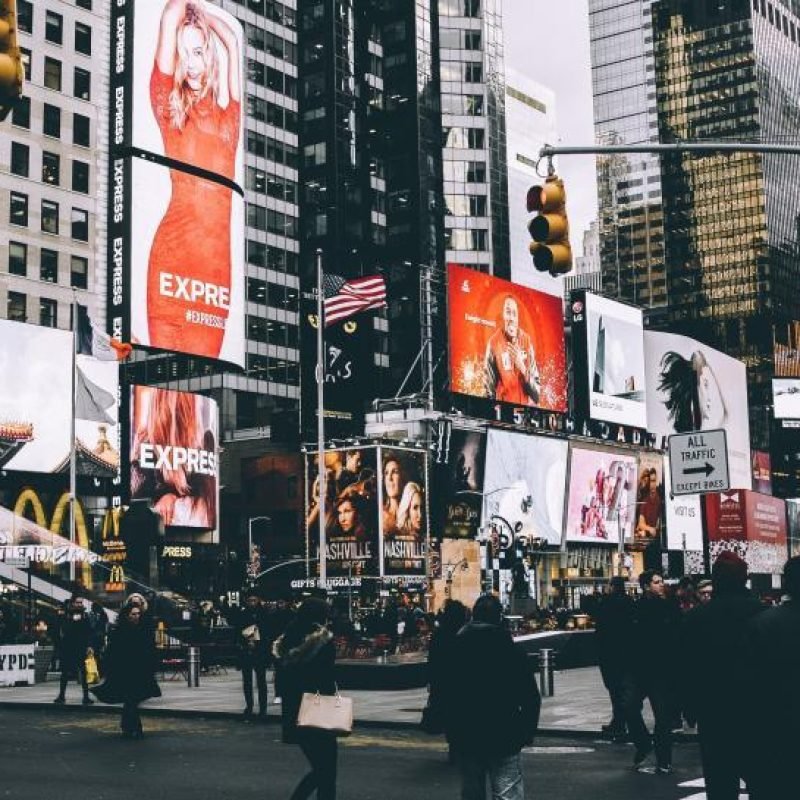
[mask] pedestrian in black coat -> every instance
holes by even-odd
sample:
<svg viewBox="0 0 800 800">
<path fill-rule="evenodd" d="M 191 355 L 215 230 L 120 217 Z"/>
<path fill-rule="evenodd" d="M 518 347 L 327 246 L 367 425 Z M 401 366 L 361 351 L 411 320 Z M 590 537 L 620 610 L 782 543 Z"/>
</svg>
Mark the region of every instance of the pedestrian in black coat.
<svg viewBox="0 0 800 800">
<path fill-rule="evenodd" d="M 245 701 L 244 718 L 251 718 L 254 706 L 253 677 L 255 673 L 258 692 L 259 718 L 263 720 L 267 714 L 268 702 L 267 671 L 272 643 L 267 613 L 257 592 L 251 590 L 246 594 L 244 607 L 240 609 L 231 609 L 228 620 L 236 627 L 236 639 Z"/>
<path fill-rule="evenodd" d="M 334 695 L 336 691 L 334 668 L 336 654 L 332 633 L 325 627 L 329 611 L 327 601 L 313 596 L 306 599 L 299 608 L 295 617 L 286 630 L 274 643 L 273 654 L 276 660 L 277 679 L 281 688 L 284 743 L 297 743 L 310 763 L 311 770 L 300 782 L 291 796 L 291 800 L 305 800 L 315 793 L 318 800 L 336 800 L 338 746 L 335 733 L 323 730 L 296 726 L 303 693 Z"/>
<path fill-rule="evenodd" d="M 456 755 L 462 777 L 462 799 L 467 800 L 485 800 L 487 777 L 491 784 L 493 796 L 514 800 L 523 800 L 524 792 L 520 753 L 524 746 L 532 744 L 538 725 L 541 700 L 537 685 L 524 653 L 514 642 L 510 634 L 502 625 L 502 608 L 498 598 L 484 594 L 476 602 L 472 612 L 472 621 L 459 632 L 453 647 L 453 664 L 457 665 L 446 683 L 445 722 L 446 735 Z"/>
<path fill-rule="evenodd" d="M 90 705 L 94 702 L 89 697 L 85 663 L 90 646 L 92 632 L 90 622 L 82 602 L 78 596 L 73 596 L 70 600 L 58 632 L 58 646 L 61 670 L 59 694 L 53 701 L 57 704 L 64 704 L 67 684 L 70 679 L 77 679 L 83 691 L 83 705 Z"/>
<path fill-rule="evenodd" d="M 745 742 L 749 728 L 745 698 L 750 689 L 751 678 L 746 669 L 746 631 L 751 619 L 760 613 L 762 606 L 746 589 L 747 567 L 744 561 L 733 553 L 723 551 L 715 562 L 712 570 L 713 598 L 706 604 L 695 607 L 685 618 L 682 647 L 683 707 L 688 721 L 697 721 L 706 791 L 709 800 L 738 800 L 740 778 L 748 779 L 746 765 L 749 759 Z M 761 678 L 759 682 L 773 678 L 760 670 Z"/>
<path fill-rule="evenodd" d="M 103 683 L 92 690 L 102 702 L 123 704 L 121 719 L 121 730 L 124 737 L 141 739 L 143 735 L 142 725 L 138 707 L 140 703 L 150 698 L 162 696 L 155 678 L 157 659 L 154 639 L 151 631 L 143 622 L 144 612 L 139 604 L 127 604 L 121 609 L 116 625 L 110 629 L 105 660 L 106 677 Z"/>
<path fill-rule="evenodd" d="M 784 589 L 788 597 L 780 606 L 766 610 L 751 619 L 747 643 L 748 649 L 749 677 L 758 676 L 757 682 L 751 679 L 748 686 L 751 704 L 749 748 L 753 757 L 750 787 L 750 800 L 793 800 L 798 796 L 797 755 L 800 739 L 800 557 L 792 557 L 784 566 Z"/>
</svg>

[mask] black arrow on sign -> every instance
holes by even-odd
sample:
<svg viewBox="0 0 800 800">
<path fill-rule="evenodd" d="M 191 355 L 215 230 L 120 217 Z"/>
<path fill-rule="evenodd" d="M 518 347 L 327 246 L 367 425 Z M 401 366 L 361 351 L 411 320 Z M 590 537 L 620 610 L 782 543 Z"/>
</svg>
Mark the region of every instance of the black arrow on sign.
<svg viewBox="0 0 800 800">
<path fill-rule="evenodd" d="M 705 473 L 706 478 L 714 471 L 715 467 L 711 463 L 706 462 L 704 466 L 697 467 L 685 469 L 683 473 L 685 475 L 689 475 Z"/>
</svg>

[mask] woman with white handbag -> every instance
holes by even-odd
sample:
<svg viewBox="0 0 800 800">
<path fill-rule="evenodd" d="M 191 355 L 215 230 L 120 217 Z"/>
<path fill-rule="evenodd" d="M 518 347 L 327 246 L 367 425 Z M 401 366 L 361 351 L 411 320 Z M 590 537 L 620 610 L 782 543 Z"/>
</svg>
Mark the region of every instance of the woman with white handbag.
<svg viewBox="0 0 800 800">
<path fill-rule="evenodd" d="M 352 707 L 350 699 L 339 697 L 334 676 L 335 648 L 332 634 L 325 626 L 328 619 L 329 609 L 327 601 L 313 596 L 304 601 L 284 634 L 275 641 L 273 650 L 281 688 L 284 742 L 298 744 L 311 765 L 311 772 L 302 779 L 291 796 L 291 800 L 306 800 L 316 792 L 317 800 L 335 800 L 337 773 L 337 735 L 347 734 L 352 726 Z"/>
</svg>

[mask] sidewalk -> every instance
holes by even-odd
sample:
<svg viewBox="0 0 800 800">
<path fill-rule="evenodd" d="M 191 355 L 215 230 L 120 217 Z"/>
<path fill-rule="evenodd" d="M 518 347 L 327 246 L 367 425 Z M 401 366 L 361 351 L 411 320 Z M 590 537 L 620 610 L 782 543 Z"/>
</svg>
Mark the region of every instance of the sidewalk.
<svg viewBox="0 0 800 800">
<path fill-rule="evenodd" d="M 601 727 L 610 719 L 610 705 L 597 667 L 555 672 L 554 697 L 544 698 L 539 728 L 543 734 L 598 735 Z M 163 697 L 146 702 L 142 708 L 147 713 L 179 716 L 221 714 L 228 716 L 240 716 L 244 705 L 239 671 L 229 669 L 221 675 L 201 675 L 198 687 L 189 688 L 184 679 L 160 681 Z M 406 727 L 418 725 L 427 696 L 426 688 L 394 691 L 371 691 L 347 690 L 346 694 L 353 698 L 356 721 L 372 726 Z M 58 690 L 58 683 L 52 680 L 32 686 L 0 687 L 0 707 L 51 707 Z M 81 694 L 78 685 L 72 682 L 67 689 L 68 706 L 90 711 L 109 709 L 97 703 L 88 710 L 79 705 Z M 280 715 L 280 705 L 273 703 L 272 678 L 270 673 L 270 695 L 269 716 L 276 721 Z M 646 705 L 645 721 L 652 726 L 652 718 Z"/>
</svg>

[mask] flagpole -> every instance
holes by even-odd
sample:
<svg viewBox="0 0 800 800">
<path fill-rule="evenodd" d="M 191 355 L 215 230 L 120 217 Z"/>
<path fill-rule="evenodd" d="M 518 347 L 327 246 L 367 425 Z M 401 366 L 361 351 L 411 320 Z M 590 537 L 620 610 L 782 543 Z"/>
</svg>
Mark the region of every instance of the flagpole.
<svg viewBox="0 0 800 800">
<path fill-rule="evenodd" d="M 326 522 L 327 476 L 325 465 L 324 424 L 324 339 L 323 335 L 324 319 L 322 249 L 317 249 L 316 254 L 317 286 L 317 362 L 316 369 L 317 391 L 317 426 L 318 448 L 318 474 L 319 496 L 318 502 L 319 514 L 319 586 L 327 589 L 326 539 L 325 520 Z"/>
<path fill-rule="evenodd" d="M 77 382 L 76 378 L 78 341 L 78 308 L 75 289 L 72 289 L 72 350 L 71 393 L 70 436 L 69 490 L 69 537 L 71 544 L 75 544 L 75 526 L 76 478 L 76 394 Z M 70 581 L 75 583 L 76 577 L 75 562 L 71 557 L 69 563 Z"/>
</svg>

